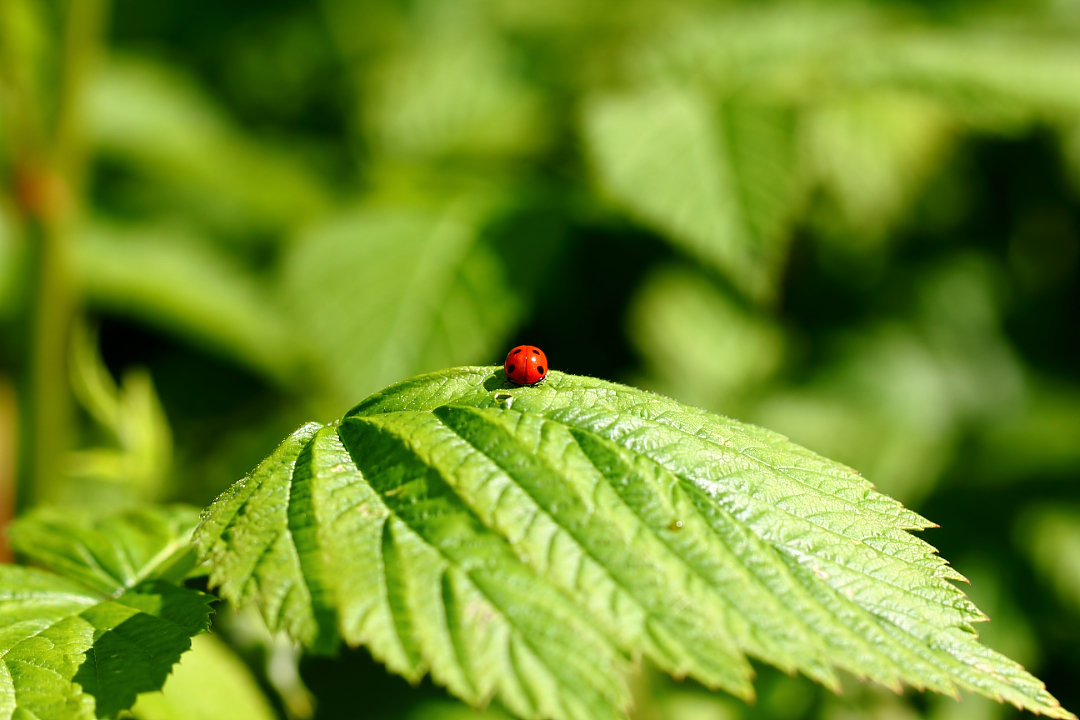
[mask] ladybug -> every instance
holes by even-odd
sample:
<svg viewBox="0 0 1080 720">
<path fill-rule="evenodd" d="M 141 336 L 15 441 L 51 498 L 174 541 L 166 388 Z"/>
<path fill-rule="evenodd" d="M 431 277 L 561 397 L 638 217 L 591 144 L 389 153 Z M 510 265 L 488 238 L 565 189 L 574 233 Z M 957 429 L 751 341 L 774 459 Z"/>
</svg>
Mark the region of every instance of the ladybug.
<svg viewBox="0 0 1080 720">
<path fill-rule="evenodd" d="M 533 346 L 521 345 L 512 349 L 508 354 L 504 364 L 504 368 L 507 378 L 518 385 L 534 385 L 540 382 L 547 376 L 548 368 L 546 356 L 540 349 Z"/>
</svg>

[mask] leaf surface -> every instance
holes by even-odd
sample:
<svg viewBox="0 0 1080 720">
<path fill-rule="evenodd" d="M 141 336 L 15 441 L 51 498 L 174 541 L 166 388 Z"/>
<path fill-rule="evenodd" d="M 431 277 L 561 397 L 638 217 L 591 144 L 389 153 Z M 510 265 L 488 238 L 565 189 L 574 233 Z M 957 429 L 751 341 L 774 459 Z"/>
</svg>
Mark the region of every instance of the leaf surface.
<svg viewBox="0 0 1080 720">
<path fill-rule="evenodd" d="M 184 336 L 195 344 L 232 358 L 281 382 L 292 379 L 298 359 L 280 310 L 259 284 L 245 274 L 242 267 L 212 245 L 195 236 L 167 226 L 146 225 L 126 226 L 96 223 L 79 243 L 77 257 L 79 279 L 93 305 Z"/>
<path fill-rule="evenodd" d="M 140 58 L 112 56 L 89 86 L 86 111 L 89 134 L 95 150 L 128 166 L 139 179 L 136 197 L 171 210 L 179 203 L 187 215 L 202 218 L 218 228 L 234 231 L 273 231 L 295 226 L 324 212 L 331 202 L 330 193 L 291 151 L 254 140 L 250 129 L 241 128 L 191 79 L 166 66 Z"/>
<path fill-rule="evenodd" d="M 35 717 L 42 720 L 111 717 L 134 704 L 137 693 L 160 689 L 174 664 L 190 645 L 190 638 L 209 627 L 209 596 L 168 581 L 191 569 L 189 538 L 195 515 L 190 508 L 136 510 L 94 520 L 76 513 L 38 512 L 17 521 L 10 530 L 13 549 L 58 572 L 29 567 L 0 565 L 0 713 L 0 718 Z"/>
<path fill-rule="evenodd" d="M 491 353 L 500 337 L 522 312 L 522 304 L 494 250 L 481 239 L 482 200 L 467 200 L 433 209 L 400 205 L 355 207 L 313 227 L 296 239 L 283 265 L 282 293 L 298 326 L 304 329 L 328 397 L 361 397 L 407 373 L 432 370 L 449 362 L 466 362 Z"/>
<path fill-rule="evenodd" d="M 902 683 L 952 694 L 963 688 L 1056 717 L 1072 717 L 1020 666 L 979 644 L 971 624 L 986 618 L 951 581 L 963 578 L 911 532 L 933 525 L 849 470 L 770 432 L 632 388 L 554 372 L 538 387 L 510 387 L 498 368 L 456 368 L 410 379 L 371 396 L 334 425 L 305 424 L 264 462 L 210 506 L 195 537 L 225 598 L 257 604 L 272 629 L 284 628 L 311 647 L 329 651 L 340 640 L 365 645 L 394 671 L 414 680 L 426 673 L 477 707 L 494 698 L 516 715 L 532 718 L 625 718 L 627 661 L 643 655 L 667 672 L 748 698 L 753 694 L 748 655 L 837 688 L 839 668 L 899 690 Z"/>
<path fill-rule="evenodd" d="M 599 182 L 631 215 L 661 231 L 669 241 L 723 273 L 736 287 L 756 298 L 771 297 L 787 244 L 789 224 L 802 198 L 792 115 L 780 106 L 714 97 L 698 89 L 666 86 L 639 90 L 623 95 L 599 95 L 587 103 L 584 118 L 585 141 Z"/>
<path fill-rule="evenodd" d="M 141 695 L 131 711 L 139 720 L 274 720 L 277 716 L 271 708 L 252 673 L 234 652 L 213 634 L 206 633 L 192 638 L 192 651 L 186 654 L 175 668 L 161 691 Z"/>
</svg>

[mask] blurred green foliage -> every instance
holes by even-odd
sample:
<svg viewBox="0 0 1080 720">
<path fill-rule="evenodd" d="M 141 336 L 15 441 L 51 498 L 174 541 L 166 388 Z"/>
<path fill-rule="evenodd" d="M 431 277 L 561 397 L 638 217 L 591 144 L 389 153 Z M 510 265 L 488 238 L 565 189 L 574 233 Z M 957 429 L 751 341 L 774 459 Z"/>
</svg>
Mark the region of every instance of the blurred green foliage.
<svg viewBox="0 0 1080 720">
<path fill-rule="evenodd" d="M 986 642 L 1025 662 L 1069 708 L 1078 708 L 1080 622 L 1080 5 L 1060 0 L 917 3 L 884 0 L 739 2 L 395 0 L 239 3 L 115 0 L 73 117 L 89 147 L 87 184 L 67 260 L 84 331 L 71 342 L 70 377 L 52 378 L 80 404 L 63 477 L 39 478 L 42 498 L 92 504 L 152 499 L 206 503 L 305 419 L 331 420 L 369 392 L 414 373 L 459 364 L 496 362 L 518 341 L 541 345 L 558 369 L 629 381 L 717 411 L 764 424 L 863 472 L 882 488 L 943 526 L 925 536 L 974 580 L 970 595 L 993 619 Z M 63 97 L 66 4 L 49 0 L 0 0 L 0 171 L 10 182 L 0 204 L 0 384 L 22 386 L 32 368 L 36 240 L 20 173 L 27 164 L 53 162 L 51 138 Z M 1003 718 L 1012 711 L 976 699 L 902 698 L 852 682 L 843 698 L 761 667 L 760 700 L 752 707 L 644 672 L 639 681 L 638 718 Z M 425 718 L 470 717 L 430 687 L 407 688 L 357 653 L 332 661 L 344 688 L 325 681 L 328 660 L 305 660 L 300 670 L 315 696 L 317 717 Z M 277 713 L 305 714 L 274 679 L 270 650 L 255 652 L 225 631 L 257 679 Z M 142 705 L 147 719 L 194 711 L 160 705 Z M 12 484 L 0 462 L 0 490 L 10 497 Z"/>
</svg>

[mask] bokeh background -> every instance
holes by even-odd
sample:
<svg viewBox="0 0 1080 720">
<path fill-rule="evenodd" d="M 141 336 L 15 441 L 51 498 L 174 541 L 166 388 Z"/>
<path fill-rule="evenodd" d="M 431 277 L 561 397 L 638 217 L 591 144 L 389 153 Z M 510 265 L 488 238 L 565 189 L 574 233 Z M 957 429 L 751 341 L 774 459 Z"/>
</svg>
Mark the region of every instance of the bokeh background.
<svg viewBox="0 0 1080 720">
<path fill-rule="evenodd" d="M 1067 0 L 761 2 L 525 0 L 155 0 L 0 0 L 0 514 L 41 503 L 208 502 L 304 420 L 333 420 L 369 392 L 412 374 L 459 364 L 496 364 L 519 341 L 544 347 L 554 369 L 628 382 L 771 428 L 863 472 L 882 489 L 942 525 L 925 536 L 971 580 L 970 595 L 991 617 L 982 638 L 1038 674 L 1069 709 L 1080 710 L 1080 4 Z M 467 720 L 476 716 L 427 683 L 413 689 L 355 650 L 333 658 L 301 658 L 243 614 L 221 610 L 215 639 L 200 638 L 165 692 L 137 705 L 139 718 Z M 842 697 L 762 666 L 753 706 L 645 671 L 635 678 L 638 720 L 914 718 L 996 720 L 1018 715 L 988 700 L 897 695 L 850 680 Z"/>
</svg>

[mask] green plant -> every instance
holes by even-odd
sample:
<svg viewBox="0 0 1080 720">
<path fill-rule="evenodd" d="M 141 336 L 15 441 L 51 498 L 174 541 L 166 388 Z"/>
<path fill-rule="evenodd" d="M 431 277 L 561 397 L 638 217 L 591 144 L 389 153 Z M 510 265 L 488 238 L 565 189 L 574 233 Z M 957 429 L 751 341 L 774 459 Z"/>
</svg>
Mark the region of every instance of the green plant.
<svg viewBox="0 0 1080 720">
<path fill-rule="evenodd" d="M 1072 718 L 1032 675 L 978 642 L 973 623 L 987 619 L 950 581 L 965 579 L 910 532 L 932 524 L 875 490 L 862 477 L 771 432 L 621 385 L 554 372 L 540 386 L 513 388 L 495 368 L 462 368 L 416 377 L 371 396 L 332 425 L 306 424 L 206 510 L 193 538 L 214 587 L 236 605 L 255 604 L 271 630 L 283 630 L 312 651 L 331 654 L 341 642 L 367 646 L 388 668 L 416 682 L 426 673 L 474 707 L 496 700 L 517 717 L 560 720 L 626 717 L 630 697 L 625 675 L 636 658 L 747 699 L 754 696 L 746 654 L 838 689 L 838 669 L 898 689 L 904 684 L 951 694 L 962 688 L 1053 717 Z M 205 595 L 173 584 L 188 572 L 190 513 L 149 509 L 90 524 L 50 514 L 31 516 L 13 527 L 14 547 L 65 578 L 23 568 L 5 567 L 3 615 L 13 623 L 0 649 L 7 671 L 0 706 L 42 718 L 110 717 L 133 704 L 136 693 L 158 688 L 191 635 L 207 628 Z M 57 675 L 45 694 L 32 669 L 40 666 Z"/>
<path fill-rule="evenodd" d="M 882 492 L 943 526 L 925 536 L 974 581 L 967 593 L 995 622 L 978 625 L 983 642 L 1030 669 L 1070 708 L 1077 708 L 1080 542 L 1080 372 L 1075 324 L 1080 290 L 1080 24 L 1075 4 L 1051 0 L 919 4 L 901 0 L 727 2 L 440 0 L 223 3 L 206 0 L 0 0 L 0 529 L 42 522 L 59 538 L 91 525 L 106 535 L 163 501 L 205 507 L 303 419 L 315 418 L 322 438 L 347 403 L 417 373 L 495 362 L 515 343 L 539 343 L 559 371 L 619 381 L 773 429 L 872 478 Z M 143 693 L 131 712 L 142 720 L 351 719 L 362 701 L 366 720 L 441 720 L 477 717 L 421 671 L 468 699 L 487 697 L 493 665 L 469 674 L 418 647 L 386 655 L 415 685 L 385 671 L 342 623 L 342 600 L 358 600 L 330 572 L 323 602 L 289 601 L 287 618 L 315 651 L 270 634 L 257 614 L 223 602 L 161 693 Z M 590 604 L 550 605 L 589 625 L 594 651 L 646 657 L 629 681 L 634 720 L 843 720 L 848 717 L 1007 720 L 1018 713 L 989 699 L 890 693 L 838 669 L 857 663 L 850 653 L 815 662 L 784 636 L 712 624 L 701 637 L 731 662 L 711 661 L 684 637 L 728 607 L 694 584 L 707 608 L 670 617 L 652 634 L 611 625 L 661 601 L 623 574 L 635 600 L 604 617 Z M 63 679 L 94 647 L 82 610 L 63 621 L 84 633 L 57 667 Z M 668 672 L 738 689 L 744 653 L 756 675 L 754 704 Z M 178 635 L 158 660 L 152 686 L 184 645 Z M 79 602 L 117 609 L 82 578 Z M 672 538 L 715 543 L 676 518 Z M 544 576 L 536 593 L 585 596 Z M 264 535 L 246 521 L 235 528 L 258 545 Z M 27 540 L 15 541 L 21 562 L 35 562 Z M 221 558 L 243 559 L 224 533 Z M 205 577 L 188 577 L 183 587 L 207 591 Z M 99 709 L 121 704 L 105 685 Z M 790 618 L 787 604 L 757 619 Z M 252 593 L 221 576 L 223 592 Z M 805 583 L 823 592 L 835 574 Z M 0 533 L 0 561 L 13 556 Z"/>
</svg>

